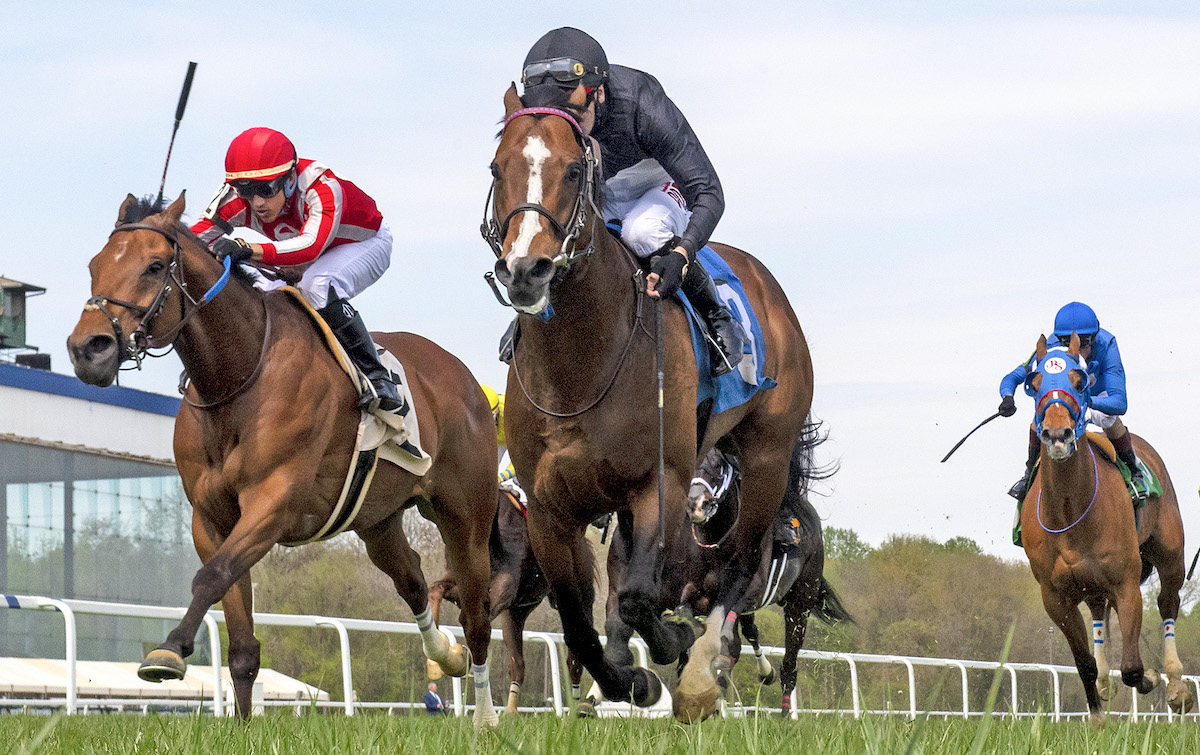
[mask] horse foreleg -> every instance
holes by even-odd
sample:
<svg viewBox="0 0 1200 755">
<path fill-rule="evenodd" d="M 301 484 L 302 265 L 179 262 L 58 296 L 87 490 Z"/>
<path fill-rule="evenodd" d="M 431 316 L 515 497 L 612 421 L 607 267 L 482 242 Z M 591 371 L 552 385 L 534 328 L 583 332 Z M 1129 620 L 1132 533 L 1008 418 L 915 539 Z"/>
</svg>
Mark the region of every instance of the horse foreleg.
<svg viewBox="0 0 1200 755">
<path fill-rule="evenodd" d="M 538 561 L 554 594 L 555 603 L 562 622 L 564 638 L 568 648 L 591 673 L 604 696 L 615 701 L 633 700 L 637 705 L 651 705 L 661 694 L 661 684 L 652 672 L 612 664 L 605 658 L 603 648 L 593 624 L 592 611 L 594 596 L 594 559 L 583 538 L 582 530 L 573 530 L 531 499 L 529 506 L 528 522 L 531 542 Z"/>
<path fill-rule="evenodd" d="M 1121 676 L 1125 685 L 1135 688 L 1140 694 L 1148 694 L 1160 681 L 1160 675 L 1152 669 L 1144 669 L 1139 646 L 1143 606 L 1140 588 L 1135 570 L 1133 578 L 1128 580 L 1117 595 L 1115 605 L 1121 630 L 1122 644 Z"/>
<path fill-rule="evenodd" d="M 143 680 L 159 682 L 168 679 L 182 679 L 186 669 L 185 659 L 192 654 L 196 635 L 206 613 L 217 602 L 228 596 L 234 608 L 234 620 L 230 628 L 230 669 L 234 679 L 240 716 L 249 716 L 250 693 L 259 668 L 259 645 L 253 634 L 251 620 L 252 600 L 249 576 L 250 567 L 259 561 L 279 539 L 283 531 L 277 507 L 256 508 L 246 505 L 241 516 L 228 536 L 221 540 L 212 525 L 201 517 L 198 510 L 193 509 L 193 540 L 203 563 L 192 582 L 192 599 L 183 619 L 168 635 L 165 641 L 145 658 L 138 672 Z M 239 609 L 245 618 L 239 622 Z"/>
<path fill-rule="evenodd" d="M 1100 728 L 1104 726 L 1105 718 L 1097 689 L 1097 665 L 1090 648 L 1088 632 L 1078 605 L 1053 589 L 1047 584 L 1041 584 L 1043 605 L 1049 616 L 1059 628 L 1068 643 L 1085 692 L 1092 727 Z M 1132 643 L 1136 645 L 1136 638 Z"/>
<path fill-rule="evenodd" d="M 1110 700 L 1114 692 L 1106 648 L 1108 611 L 1109 611 L 1108 601 L 1104 597 L 1090 598 L 1086 601 L 1092 617 L 1092 633 L 1093 653 L 1097 666 L 1097 679 L 1098 693 L 1102 701 Z"/>
</svg>

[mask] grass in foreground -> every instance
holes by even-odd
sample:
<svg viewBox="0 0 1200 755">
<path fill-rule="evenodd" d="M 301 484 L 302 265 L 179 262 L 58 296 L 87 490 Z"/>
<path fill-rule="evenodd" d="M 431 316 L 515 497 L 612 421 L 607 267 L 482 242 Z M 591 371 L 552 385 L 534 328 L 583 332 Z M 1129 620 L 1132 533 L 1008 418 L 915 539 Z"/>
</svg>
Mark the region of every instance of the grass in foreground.
<svg viewBox="0 0 1200 755">
<path fill-rule="evenodd" d="M 274 714 L 257 718 L 245 725 L 226 719 L 134 715 L 44 716 L 20 715 L 0 716 L 0 749 L 12 753 L 217 753 L 236 755 L 266 753 L 480 753 L 500 753 L 616 755 L 654 755 L 670 753 L 944 753 L 1087 753 L 1200 753 L 1200 726 L 1193 724 L 1139 723 L 1111 720 L 1104 731 L 1095 731 L 1084 721 L 1053 724 L 1044 717 L 1020 720 L 968 721 L 912 721 L 899 717 L 868 717 L 860 720 L 832 717 L 803 717 L 792 722 L 773 717 L 713 720 L 692 727 L 665 720 L 586 720 L 546 717 L 505 718 L 495 731 L 475 732 L 469 719 L 416 717 L 305 715 L 298 717 Z"/>
</svg>

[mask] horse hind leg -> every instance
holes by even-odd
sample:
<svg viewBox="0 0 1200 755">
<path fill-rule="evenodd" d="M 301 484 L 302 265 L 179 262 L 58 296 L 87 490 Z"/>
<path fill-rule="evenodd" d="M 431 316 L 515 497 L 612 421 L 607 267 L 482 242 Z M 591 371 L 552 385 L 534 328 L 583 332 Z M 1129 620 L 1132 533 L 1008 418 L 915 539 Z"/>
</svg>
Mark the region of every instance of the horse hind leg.
<svg viewBox="0 0 1200 755">
<path fill-rule="evenodd" d="M 1162 679 L 1156 670 L 1144 668 L 1140 654 L 1139 643 L 1143 606 L 1140 586 L 1136 579 L 1131 579 L 1124 586 L 1115 603 L 1123 639 L 1122 648 L 1121 677 L 1125 685 L 1133 688 L 1144 695 L 1152 691 Z"/>
<path fill-rule="evenodd" d="M 429 601 L 429 591 L 420 568 L 420 557 L 411 547 L 403 531 L 402 520 L 403 512 L 399 510 L 372 527 L 358 532 L 365 544 L 368 556 L 375 565 L 391 579 L 397 592 L 414 613 L 414 619 L 418 626 L 425 655 L 430 662 L 428 670 L 432 679 L 444 672 L 454 676 L 464 677 L 469 667 L 469 654 L 466 649 L 454 642 L 453 636 L 440 629 L 434 620 Z"/>
<path fill-rule="evenodd" d="M 760 634 L 752 612 L 739 616 L 739 624 L 743 635 L 751 646 L 756 658 L 756 671 L 760 684 L 767 685 L 774 684 L 776 677 L 775 668 L 765 656 L 760 643 Z"/>
<path fill-rule="evenodd" d="M 1160 582 L 1160 589 L 1158 597 L 1158 606 L 1161 619 L 1164 643 L 1163 674 L 1167 684 L 1166 691 L 1168 705 L 1176 713 L 1188 713 L 1195 707 L 1195 698 L 1190 688 L 1182 679 L 1183 665 L 1179 657 L 1176 644 L 1175 627 L 1180 607 L 1179 592 L 1184 581 L 1184 572 L 1181 548 L 1177 557 L 1165 559 L 1158 567 Z"/>
</svg>

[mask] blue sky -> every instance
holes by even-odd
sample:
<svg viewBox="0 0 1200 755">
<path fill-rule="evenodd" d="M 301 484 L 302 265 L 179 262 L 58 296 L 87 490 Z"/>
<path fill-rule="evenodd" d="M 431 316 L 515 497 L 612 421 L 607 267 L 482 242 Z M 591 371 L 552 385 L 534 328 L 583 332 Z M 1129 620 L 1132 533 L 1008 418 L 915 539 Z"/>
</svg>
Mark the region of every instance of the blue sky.
<svg viewBox="0 0 1200 755">
<path fill-rule="evenodd" d="M 690 119 L 722 178 L 729 207 L 713 238 L 744 248 L 768 264 L 788 292 L 810 339 L 817 382 L 814 409 L 831 434 L 823 456 L 842 465 L 816 504 L 829 525 L 852 528 L 873 544 L 896 532 L 971 537 L 991 553 L 1019 559 L 1008 539 L 1013 504 L 1004 492 L 1021 471 L 1030 401 L 1019 396 L 1019 416 L 985 426 L 946 465 L 937 462 L 960 437 L 996 409 L 999 378 L 1028 354 L 1062 302 L 1086 300 L 1119 340 L 1129 379 L 1129 426 L 1156 445 L 1172 473 L 1189 531 L 1200 532 L 1193 389 L 1200 264 L 1200 12 L 1192 2 L 959 2 L 610 3 L 592 14 L 564 13 L 562 4 L 451 3 L 439 8 L 402 4 L 107 2 L 5 5 L 0 12 L 0 143 L 7 145 L 0 274 L 48 288 L 29 304 L 29 340 L 52 354 L 56 372 L 70 372 L 63 344 L 90 290 L 85 263 L 101 248 L 124 194 L 156 192 L 187 61 L 200 63 L 167 178 L 167 195 L 186 191 L 193 218 L 220 185 L 225 146 L 243 128 L 265 124 L 288 133 L 303 156 L 320 160 L 376 197 L 397 238 L 391 271 L 356 302 L 371 329 L 420 332 L 462 358 L 483 383 L 504 385 L 494 346 L 509 318 L 482 281 L 493 257 L 478 234 L 502 95 L 532 42 L 551 27 L 575 24 L 606 46 L 610 60 L 653 72 Z M 180 366 L 173 355 L 121 380 L 128 386 L 172 394 Z"/>
</svg>

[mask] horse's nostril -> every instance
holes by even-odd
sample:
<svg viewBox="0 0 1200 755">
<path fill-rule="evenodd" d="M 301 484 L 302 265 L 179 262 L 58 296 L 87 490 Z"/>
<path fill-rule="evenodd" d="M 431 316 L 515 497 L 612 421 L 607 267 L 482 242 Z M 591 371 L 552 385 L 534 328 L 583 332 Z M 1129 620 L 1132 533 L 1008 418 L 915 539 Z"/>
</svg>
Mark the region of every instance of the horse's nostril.
<svg viewBox="0 0 1200 755">
<path fill-rule="evenodd" d="M 553 261 L 547 258 L 538 258 L 531 267 L 530 274 L 533 279 L 539 281 L 543 281 L 548 279 L 554 275 L 554 265 Z"/>
<path fill-rule="evenodd" d="M 85 341 L 82 352 L 85 358 L 92 360 L 102 357 L 115 348 L 115 338 L 105 335 L 91 336 Z"/>
</svg>

